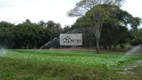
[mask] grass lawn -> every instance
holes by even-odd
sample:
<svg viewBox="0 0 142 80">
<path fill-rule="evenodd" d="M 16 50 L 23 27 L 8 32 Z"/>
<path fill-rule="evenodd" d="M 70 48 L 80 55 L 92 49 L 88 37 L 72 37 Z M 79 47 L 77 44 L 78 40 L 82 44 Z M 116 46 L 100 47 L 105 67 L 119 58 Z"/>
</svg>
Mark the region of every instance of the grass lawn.
<svg viewBox="0 0 142 80">
<path fill-rule="evenodd" d="M 33 49 L 34 50 L 28 50 L 22 49 L 20 50 L 5 50 L 6 55 L 2 55 L 2 52 L 4 51 L 0 51 L 1 56 L 0 57 L 0 80 L 2 79 L 3 80 L 123 80 L 124 78 L 123 79 L 119 78 L 121 75 L 118 76 L 117 71 L 113 69 L 116 67 L 118 67 L 124 65 L 132 61 L 138 60 L 142 60 L 142 56 L 130 56 L 123 59 L 119 61 L 118 60 L 125 55 L 124 53 L 116 52 L 106 52 L 99 54 L 94 53 L 96 52 L 81 51 L 61 50 L 41 50 L 37 52 Z M 122 76 L 125 77 L 129 77 L 130 75 L 126 76 Z M 132 78 L 129 79 L 132 80 Z"/>
</svg>

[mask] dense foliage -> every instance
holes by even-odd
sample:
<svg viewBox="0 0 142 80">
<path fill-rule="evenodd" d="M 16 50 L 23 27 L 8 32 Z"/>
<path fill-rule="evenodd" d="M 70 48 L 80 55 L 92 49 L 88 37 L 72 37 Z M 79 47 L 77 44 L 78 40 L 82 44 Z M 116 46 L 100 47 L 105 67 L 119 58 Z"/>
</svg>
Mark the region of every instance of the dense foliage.
<svg viewBox="0 0 142 80">
<path fill-rule="evenodd" d="M 87 48 L 91 47 L 95 47 L 95 38 L 93 34 L 92 28 L 88 27 L 88 25 L 86 24 L 80 24 L 77 19 L 77 21 L 75 24 L 70 27 L 71 26 L 66 26 L 63 28 L 62 29 L 59 23 L 54 23 L 53 21 L 49 21 L 47 22 L 41 21 L 38 23 L 32 23 L 32 22 L 27 20 L 27 21 L 24 22 L 20 24 L 16 25 L 6 22 L 2 21 L 1 23 L 0 21 L 0 45 L 1 47 L 10 48 L 22 48 L 26 49 L 35 48 L 39 48 L 48 42 L 53 40 L 56 36 L 58 38 L 61 32 L 62 33 L 71 33 L 69 32 L 78 33 L 83 33 L 83 46 L 81 47 L 87 47 Z M 137 45 L 141 43 L 142 43 L 142 39 L 141 36 L 142 30 L 140 29 L 135 29 L 129 30 L 127 27 L 123 26 L 114 24 L 112 24 L 116 22 L 112 22 L 110 23 L 107 22 L 103 24 L 103 29 L 102 29 L 100 42 L 101 48 L 107 49 L 116 48 L 117 45 L 120 45 L 120 47 L 124 48 L 123 44 L 130 43 L 133 45 Z M 52 46 L 50 43 L 49 45 L 54 47 L 55 48 L 59 47 L 59 39 L 56 39 L 53 43 L 52 41 Z M 49 48 L 49 46 L 45 46 L 45 48 Z"/>
<path fill-rule="evenodd" d="M 0 45 L 1 47 L 10 48 L 27 48 L 25 49 L 32 48 L 39 48 L 46 43 L 51 40 L 55 37 L 58 37 L 61 32 L 63 32 L 63 33 L 67 31 L 68 27 L 65 27 L 65 30 L 60 27 L 62 26 L 58 23 L 54 23 L 53 21 L 49 21 L 47 22 L 41 21 L 38 23 L 33 23 L 29 20 L 26 20 L 26 21 L 20 24 L 16 25 L 9 23 L 4 21 L 0 22 Z"/>
<path fill-rule="evenodd" d="M 96 42 L 98 46 L 99 47 L 105 49 L 112 49 L 112 48 L 116 49 L 117 46 L 120 45 L 120 47 L 124 49 L 125 48 L 124 44 L 126 44 L 130 43 L 133 45 L 137 45 L 142 43 L 142 39 L 141 36 L 142 30 L 140 29 L 138 29 L 138 27 L 141 23 L 141 19 L 138 17 L 134 17 L 129 13 L 128 12 L 123 10 L 118 6 L 111 5 L 107 4 L 98 4 L 100 5 L 96 5 L 86 12 L 84 16 L 78 18 L 76 22 L 70 27 L 71 26 L 66 26 L 63 28 L 61 28 L 61 25 L 52 21 L 46 21 L 48 22 L 43 21 L 39 21 L 39 23 L 34 23 L 27 19 L 26 21 L 17 25 L 7 22 L 4 21 L 0 22 L 0 47 L 10 48 L 15 49 L 20 48 L 24 49 L 39 48 L 43 46 L 45 46 L 42 48 L 48 48 L 52 47 L 55 48 L 59 48 L 59 35 L 62 33 L 82 33 L 83 35 L 83 43 L 82 47 L 88 47 L 86 48 L 92 47 L 96 47 Z M 101 13 L 103 16 L 98 17 Z M 131 28 L 130 30 L 128 27 L 129 25 Z M 96 19 L 97 16 L 97 21 Z"/>
<path fill-rule="evenodd" d="M 117 6 L 110 5 L 105 4 L 99 5 L 98 6 L 101 7 L 103 7 L 103 9 L 101 9 L 101 11 L 103 11 L 106 13 L 103 15 L 107 14 L 106 12 L 110 12 L 109 15 L 111 16 L 106 15 L 108 17 L 103 16 L 100 21 L 105 17 L 107 19 L 103 19 L 103 21 L 102 26 L 98 27 L 97 26 L 96 27 L 97 23 L 93 21 L 97 20 L 93 18 L 96 13 L 95 14 L 96 6 L 90 10 L 83 16 L 77 19 L 76 23 L 71 27 L 74 29 L 79 29 L 75 31 L 80 32 L 84 33 L 85 36 L 84 41 L 84 45 L 82 46 L 91 46 L 91 47 L 95 45 L 97 40 L 96 33 L 99 37 L 100 35 L 100 47 L 105 49 L 110 48 L 108 49 L 116 48 L 117 45 L 120 45 L 121 48 L 124 48 L 124 44 L 129 43 L 134 41 L 137 39 L 133 37 L 135 36 L 137 36 L 140 34 L 136 34 L 136 30 L 138 32 L 142 31 L 138 29 L 139 24 L 140 26 L 141 20 L 141 19 L 137 17 L 134 17 L 129 13 L 128 12 L 121 9 Z M 141 43 L 140 41 L 136 44 L 140 44 Z M 99 20 L 96 22 L 100 23 Z M 131 29 L 127 27 L 130 26 L 131 28 Z M 97 16 L 100 14 L 98 12 L 98 15 Z M 133 41 L 131 39 L 133 38 Z M 99 11 L 100 9 L 99 7 Z"/>
</svg>

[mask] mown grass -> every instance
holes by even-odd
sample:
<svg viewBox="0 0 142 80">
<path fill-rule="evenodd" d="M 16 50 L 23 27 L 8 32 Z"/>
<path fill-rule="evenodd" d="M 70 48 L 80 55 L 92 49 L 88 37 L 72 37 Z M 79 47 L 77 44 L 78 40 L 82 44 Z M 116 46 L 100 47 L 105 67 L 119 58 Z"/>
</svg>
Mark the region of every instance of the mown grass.
<svg viewBox="0 0 142 80">
<path fill-rule="evenodd" d="M 123 80 L 122 78 L 126 79 L 126 77 L 129 77 L 130 79 L 128 80 L 133 80 L 129 76 L 131 75 L 126 76 L 120 75 L 119 76 L 116 71 L 117 70 L 113 71 L 109 68 L 117 65 L 114 65 L 116 61 L 124 55 L 123 53 L 110 53 L 96 54 L 95 52 L 81 51 L 69 51 L 63 50 L 65 51 L 57 50 L 42 50 L 36 53 L 36 50 L 6 50 L 6 55 L 2 55 L 0 58 L 0 80 Z M 140 56 L 130 56 L 130 57 L 124 60 L 123 60 L 119 63 L 118 64 L 120 65 L 128 62 L 134 60 L 141 59 L 142 57 Z M 110 66 L 111 67 L 106 66 L 109 64 Z M 121 78 L 119 77 L 122 76 Z"/>
</svg>

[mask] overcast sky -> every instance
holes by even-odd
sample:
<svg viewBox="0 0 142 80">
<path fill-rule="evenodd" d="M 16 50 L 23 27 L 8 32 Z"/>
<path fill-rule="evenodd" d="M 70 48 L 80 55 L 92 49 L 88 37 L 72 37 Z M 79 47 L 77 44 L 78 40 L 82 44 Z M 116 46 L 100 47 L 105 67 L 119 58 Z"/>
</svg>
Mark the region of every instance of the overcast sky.
<svg viewBox="0 0 142 80">
<path fill-rule="evenodd" d="M 29 19 L 33 22 L 39 22 L 40 20 L 49 21 L 47 20 L 52 20 L 58 23 L 62 24 L 62 27 L 66 25 L 69 25 L 73 24 L 76 20 L 76 18 L 71 18 L 67 16 L 67 12 L 71 9 L 74 8 L 76 2 L 80 1 L 78 0 L 0 0 L 0 21 L 7 21 L 16 24 L 20 23 L 27 19 Z M 122 8 L 123 9 L 127 11 L 133 15 L 133 16 L 142 18 L 142 0 L 126 0 L 126 1 Z"/>
</svg>

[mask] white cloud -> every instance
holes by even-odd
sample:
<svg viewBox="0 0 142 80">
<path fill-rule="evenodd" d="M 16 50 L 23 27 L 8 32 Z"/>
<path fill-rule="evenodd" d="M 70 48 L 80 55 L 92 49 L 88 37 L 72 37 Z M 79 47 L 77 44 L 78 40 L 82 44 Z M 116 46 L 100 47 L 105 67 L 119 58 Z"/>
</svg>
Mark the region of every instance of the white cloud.
<svg viewBox="0 0 142 80">
<path fill-rule="evenodd" d="M 141 11 L 142 3 L 141 5 L 142 1 L 142 0 L 126 0 L 125 4 L 124 4 L 122 9 L 126 10 L 127 11 L 135 17 L 139 17 L 142 18 L 142 9 Z M 140 27 L 142 28 L 142 24 Z"/>
<path fill-rule="evenodd" d="M 37 22 L 41 20 L 45 20 L 45 21 L 49 20 L 53 20 L 53 21 L 61 23 L 63 26 L 68 24 L 70 25 L 74 23 L 76 19 L 77 18 L 69 18 L 67 15 L 67 11 L 68 11 L 73 8 L 74 8 L 76 2 L 80 0 L 0 0 L 0 21 L 8 21 L 14 23 L 19 23 L 27 19 L 29 19 L 34 22 Z M 142 10 L 140 9 L 141 7 L 141 0 L 126 0 L 128 1 L 124 4 L 123 9 L 128 11 L 129 12 L 133 15 L 142 18 Z"/>
<path fill-rule="evenodd" d="M 133 15 L 133 16 L 138 17 L 142 17 L 142 9 L 141 11 L 142 4 L 141 6 L 142 0 L 127 0 L 123 7 L 123 9 L 127 11 Z"/>
<path fill-rule="evenodd" d="M 63 26 L 69 24 L 73 24 L 71 23 L 75 22 L 75 18 L 68 18 L 67 13 L 70 9 L 74 7 L 75 3 L 76 3 L 75 0 L 69 0 L 71 1 L 67 0 L 8 0 L 4 2 L 4 0 L 0 0 L 0 4 L 2 1 L 2 3 L 6 3 L 5 6 L 7 7 L 0 7 L 0 18 L 1 22 L 3 20 L 15 23 L 17 23 L 21 22 L 26 19 L 29 19 L 34 22 L 37 22 L 41 20 L 53 20 L 53 21 L 61 23 Z M 9 6 L 9 8 L 7 4 L 11 5 Z"/>
</svg>

